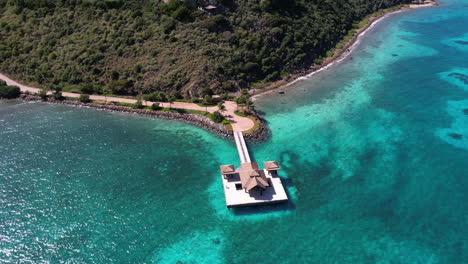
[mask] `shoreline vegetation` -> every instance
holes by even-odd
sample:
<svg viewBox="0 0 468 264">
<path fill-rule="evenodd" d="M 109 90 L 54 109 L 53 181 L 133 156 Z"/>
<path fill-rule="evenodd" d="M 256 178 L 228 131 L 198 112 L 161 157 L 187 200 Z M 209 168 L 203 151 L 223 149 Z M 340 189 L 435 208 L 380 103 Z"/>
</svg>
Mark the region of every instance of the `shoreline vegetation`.
<svg viewBox="0 0 468 264">
<path fill-rule="evenodd" d="M 355 43 L 374 24 L 390 14 L 421 7 L 436 6 L 437 2 L 431 0 L 420 4 L 400 5 L 381 10 L 367 16 L 358 23 L 354 23 L 352 28 L 343 39 L 336 44 L 334 48 L 327 53 L 327 57 L 321 60 L 319 64 L 312 65 L 309 69 L 291 75 L 287 78 L 262 87 L 253 88 L 249 91 L 244 89 L 236 101 L 226 101 L 228 95 L 224 96 L 216 108 L 216 101 L 211 99 L 221 97 L 209 95 L 209 102 L 204 100 L 190 102 L 175 98 L 164 98 L 168 105 L 164 108 L 164 102 L 158 102 L 141 100 L 141 97 L 112 95 L 91 95 L 81 94 L 66 92 L 62 93 L 62 89 L 58 89 L 54 92 L 22 85 L 0 73 L 0 79 L 5 81 L 8 85 L 18 86 L 23 94 L 20 99 L 27 100 L 39 100 L 76 106 L 88 106 L 104 110 L 134 113 L 161 118 L 179 120 L 199 126 L 225 137 L 232 137 L 232 130 L 242 131 L 247 139 L 262 140 L 267 138 L 269 134 L 268 128 L 265 122 L 255 111 L 250 96 L 256 97 L 286 87 L 315 73 L 327 68 L 335 63 L 340 61 L 350 54 Z M 240 105 L 248 111 L 239 112 Z M 155 93 L 155 97 L 147 99 L 158 99 Z M 53 100 L 48 100 L 51 96 Z M 243 125 L 237 122 L 245 123 Z"/>
<path fill-rule="evenodd" d="M 120 97 L 113 97 L 63 92 L 59 89 L 55 91 L 49 91 L 42 89 L 25 86 L 14 81 L 0 73 L 0 98 L 10 99 L 14 99 L 18 98 L 27 101 L 41 101 L 49 103 L 62 104 L 81 107 L 90 107 L 115 112 L 124 112 L 165 119 L 179 120 L 205 129 L 223 137 L 233 138 L 232 130 L 240 131 L 244 134 L 245 138 L 258 141 L 264 140 L 268 137 L 269 133 L 268 129 L 263 119 L 255 112 L 252 105 L 239 105 L 235 102 L 225 100 L 215 97 L 220 102 L 216 105 L 214 101 L 209 105 L 202 103 L 197 103 L 177 102 L 170 100 L 167 102 L 156 102 L 141 100 L 136 98 Z"/>
<path fill-rule="evenodd" d="M 288 77 L 323 61 L 328 51 L 344 38 L 348 31 L 370 14 L 383 9 L 407 3 L 413 0 L 370 0 L 327 1 L 287 0 L 209 0 L 187 1 L 182 0 L 128 1 L 123 0 L 35 1 L 30 0 L 18 1 L 0 0 L 0 28 L 4 34 L 0 40 L 0 69 L 11 77 L 31 86 L 50 88 L 55 85 L 61 86 L 65 92 L 76 90 L 89 94 L 116 94 L 120 96 L 153 95 L 163 94 L 167 97 L 172 96 L 190 101 L 194 98 L 203 98 L 207 91 L 217 94 L 237 93 L 243 89 L 256 88 Z"/>
<path fill-rule="evenodd" d="M 49 97 L 46 101 L 39 95 L 33 95 L 26 93 L 22 93 L 19 97 L 10 99 L 19 99 L 25 101 L 32 101 L 66 105 L 76 107 L 87 107 L 105 111 L 135 114 L 148 117 L 170 120 L 175 120 L 184 122 L 201 128 L 209 131 L 221 137 L 233 139 L 232 126 L 230 123 L 220 122 L 215 122 L 211 113 L 195 110 L 176 108 L 163 108 L 153 109 L 147 106 L 141 108 L 136 106 L 138 104 L 127 103 L 123 103 L 95 100 L 84 101 L 76 98 L 64 97 L 60 99 Z M 253 127 L 243 132 L 245 138 L 255 141 L 262 141 L 267 139 L 269 135 L 269 131 L 263 119 L 257 113 L 253 113 L 245 116 L 254 122 Z"/>
<path fill-rule="evenodd" d="M 388 16 L 392 14 L 413 9 L 427 7 L 434 7 L 440 5 L 434 0 L 424 1 L 424 2 L 400 5 L 381 10 L 367 16 L 361 22 L 353 24 L 358 27 L 353 27 L 341 41 L 337 43 L 334 48 L 327 52 L 328 56 L 321 63 L 312 65 L 310 68 L 289 76 L 287 78 L 279 80 L 268 85 L 251 89 L 250 92 L 254 100 L 258 97 L 290 86 L 299 81 L 307 79 L 314 74 L 326 69 L 338 62 L 340 62 L 352 53 L 354 44 L 358 41 L 359 37 L 364 35 L 372 26 L 381 21 Z"/>
</svg>

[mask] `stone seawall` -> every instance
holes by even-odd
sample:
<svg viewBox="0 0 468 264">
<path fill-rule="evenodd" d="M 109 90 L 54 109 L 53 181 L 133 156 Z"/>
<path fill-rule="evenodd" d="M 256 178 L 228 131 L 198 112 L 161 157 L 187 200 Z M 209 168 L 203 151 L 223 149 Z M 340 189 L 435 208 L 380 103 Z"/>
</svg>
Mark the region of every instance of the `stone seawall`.
<svg viewBox="0 0 468 264">
<path fill-rule="evenodd" d="M 259 127 L 255 130 L 249 133 L 244 133 L 244 138 L 249 140 L 252 141 L 265 141 L 269 138 L 271 134 L 266 122 L 257 112 L 253 111 L 253 115 L 259 120 Z"/>
<path fill-rule="evenodd" d="M 191 124 L 207 130 L 219 136 L 233 139 L 232 131 L 228 131 L 225 125 L 213 122 L 212 120 L 204 116 L 196 114 L 182 113 L 162 111 L 157 111 L 142 109 L 137 109 L 130 107 L 111 104 L 86 103 L 70 100 L 56 100 L 50 99 L 45 102 L 51 103 L 68 105 L 78 107 L 90 107 L 106 111 L 132 113 L 145 116 L 170 120 L 176 120 Z M 258 115 L 257 117 L 261 122 L 259 129 L 245 135 L 245 138 L 256 141 L 266 139 L 269 133 L 265 123 Z M 40 97 L 32 95 L 21 94 L 20 99 L 28 101 L 41 101 Z"/>
<path fill-rule="evenodd" d="M 47 103 L 61 104 L 73 106 L 78 107 L 90 107 L 102 110 L 114 112 L 119 112 L 132 113 L 145 116 L 158 118 L 162 119 L 173 120 L 177 120 L 185 122 L 199 127 L 210 131 L 219 136 L 233 138 L 232 134 L 227 130 L 225 125 L 214 122 L 208 118 L 204 116 L 196 114 L 182 113 L 162 111 L 157 111 L 142 109 L 137 109 L 130 107 L 111 104 L 88 103 L 84 103 L 76 101 L 70 100 L 54 100 L 48 99 Z M 22 95 L 21 99 L 29 101 L 40 101 L 40 98 L 36 96 L 26 95 Z"/>
</svg>

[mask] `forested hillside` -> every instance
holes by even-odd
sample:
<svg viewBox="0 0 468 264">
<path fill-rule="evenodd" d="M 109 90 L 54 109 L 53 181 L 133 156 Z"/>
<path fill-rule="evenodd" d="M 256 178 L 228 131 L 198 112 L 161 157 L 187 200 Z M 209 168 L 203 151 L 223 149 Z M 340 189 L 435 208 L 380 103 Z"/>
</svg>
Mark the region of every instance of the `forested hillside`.
<svg viewBox="0 0 468 264">
<path fill-rule="evenodd" d="M 234 91 L 262 82 L 273 81 L 318 62 L 339 42 L 354 25 L 367 15 L 381 9 L 408 2 L 407 0 L 192 0 L 181 1 L 172 0 L 167 3 L 156 0 L 0 0 L 0 70 L 19 80 L 42 86 L 60 85 L 69 89 L 81 89 L 96 93 L 132 94 L 158 92 L 170 93 L 187 98 L 199 95 L 209 87 L 216 93 Z"/>
</svg>

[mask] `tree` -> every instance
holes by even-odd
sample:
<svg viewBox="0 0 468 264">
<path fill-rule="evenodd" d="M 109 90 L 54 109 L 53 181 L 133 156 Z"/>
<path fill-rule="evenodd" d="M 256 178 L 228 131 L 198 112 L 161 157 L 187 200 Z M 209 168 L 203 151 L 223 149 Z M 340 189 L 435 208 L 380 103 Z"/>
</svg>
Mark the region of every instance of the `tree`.
<svg viewBox="0 0 468 264">
<path fill-rule="evenodd" d="M 88 83 L 85 83 L 80 85 L 80 89 L 81 93 L 88 94 L 93 94 L 95 90 L 93 85 Z"/>
<path fill-rule="evenodd" d="M 51 85 L 51 89 L 53 92 L 52 97 L 56 100 L 63 100 L 66 98 L 62 96 L 62 87 L 57 85 L 53 85 L 52 87 Z"/>
<path fill-rule="evenodd" d="M 219 104 L 218 102 L 218 108 L 220 111 L 224 111 L 225 109 L 225 108 L 224 104 L 220 102 Z"/>
<path fill-rule="evenodd" d="M 214 104 L 214 100 L 212 96 L 210 95 L 205 95 L 203 100 L 203 104 L 208 105 L 212 105 Z"/>
<path fill-rule="evenodd" d="M 113 81 L 109 82 L 107 86 L 110 92 L 117 95 L 128 95 L 133 94 L 133 82 L 129 80 L 111 80 Z"/>
<path fill-rule="evenodd" d="M 246 96 L 242 95 L 242 96 L 236 98 L 235 101 L 238 105 L 241 105 L 246 104 L 247 100 L 248 100 Z"/>
<path fill-rule="evenodd" d="M 159 105 L 161 104 L 157 103 L 154 103 L 151 105 L 151 109 L 157 111 L 155 110 L 159 110 L 160 109 Z"/>
<path fill-rule="evenodd" d="M 244 89 L 241 90 L 241 95 L 245 97 L 248 97 L 249 93 L 248 90 L 244 88 Z"/>
<path fill-rule="evenodd" d="M 154 92 L 156 93 L 152 93 L 144 95 L 143 98 L 148 101 L 159 102 L 166 102 L 167 100 L 166 94 L 162 92 Z"/>
<path fill-rule="evenodd" d="M 254 102 L 250 100 L 247 100 L 245 104 L 246 104 L 248 112 L 249 111 L 251 111 L 249 110 L 254 108 Z"/>
<path fill-rule="evenodd" d="M 213 89 L 211 89 L 208 87 L 204 87 L 203 89 L 202 87 L 201 93 L 202 97 L 206 97 L 204 96 L 208 95 L 212 96 L 214 94 L 212 90 Z"/>
<path fill-rule="evenodd" d="M 36 94 L 42 99 L 40 100 L 47 101 L 47 97 L 48 97 L 47 93 L 47 89 L 42 89 Z"/>
<path fill-rule="evenodd" d="M 171 16 L 175 19 L 182 21 L 186 21 L 191 19 L 191 14 L 190 10 L 186 7 L 182 5 L 181 5 L 173 12 Z"/>
<path fill-rule="evenodd" d="M 0 98 L 11 99 L 19 97 L 21 92 L 19 87 L 15 86 L 0 85 Z"/>
<path fill-rule="evenodd" d="M 83 103 L 88 103 L 92 100 L 90 100 L 90 96 L 87 94 L 81 94 L 79 98 L 79 101 Z"/>
<path fill-rule="evenodd" d="M 229 99 L 229 95 L 225 93 L 224 93 L 220 95 L 220 99 L 223 100 L 228 100 Z"/>
<path fill-rule="evenodd" d="M 133 108 L 138 109 L 143 109 L 144 107 L 144 106 L 141 100 L 139 98 L 133 106 Z"/>
<path fill-rule="evenodd" d="M 217 123 L 221 123 L 224 119 L 223 115 L 218 111 L 215 111 L 213 114 L 212 120 Z"/>
</svg>

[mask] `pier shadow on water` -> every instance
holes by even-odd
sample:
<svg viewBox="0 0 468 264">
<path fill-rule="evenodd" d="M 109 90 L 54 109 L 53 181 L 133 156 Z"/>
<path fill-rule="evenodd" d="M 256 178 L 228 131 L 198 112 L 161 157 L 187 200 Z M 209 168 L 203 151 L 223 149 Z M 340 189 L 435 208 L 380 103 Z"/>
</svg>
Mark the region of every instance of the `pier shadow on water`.
<svg viewBox="0 0 468 264">
<path fill-rule="evenodd" d="M 286 212 L 294 210 L 296 207 L 293 201 L 292 200 L 288 200 L 288 202 L 279 203 L 275 204 L 264 205 L 254 206 L 244 207 L 232 208 L 228 209 L 236 216 L 255 215 L 268 214 L 282 212 Z"/>
</svg>

